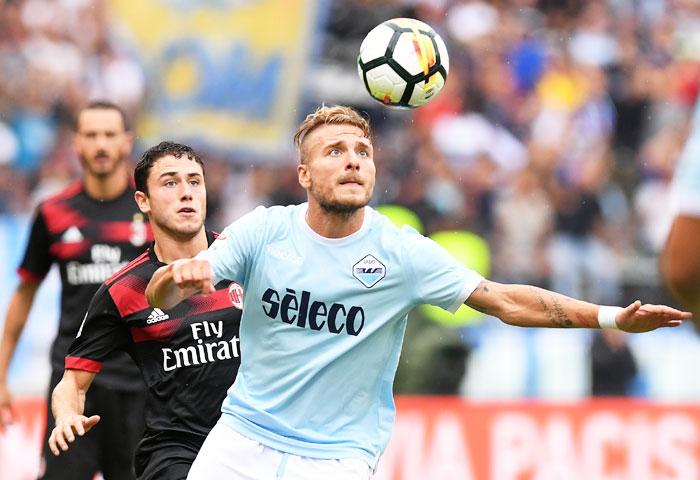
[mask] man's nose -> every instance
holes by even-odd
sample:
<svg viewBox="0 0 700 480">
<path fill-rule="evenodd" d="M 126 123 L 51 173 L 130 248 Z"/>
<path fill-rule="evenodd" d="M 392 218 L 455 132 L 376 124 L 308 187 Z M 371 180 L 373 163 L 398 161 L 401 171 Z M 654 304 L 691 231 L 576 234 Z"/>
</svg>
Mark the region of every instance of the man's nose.
<svg viewBox="0 0 700 480">
<path fill-rule="evenodd" d="M 188 182 L 183 182 L 181 185 L 181 198 L 192 198 L 193 194 L 193 186 Z"/>
<path fill-rule="evenodd" d="M 104 135 L 98 135 L 95 137 L 96 143 L 95 141 L 96 145 L 99 149 L 104 149 L 108 144 L 107 137 Z"/>
<path fill-rule="evenodd" d="M 348 158 L 346 166 L 347 171 L 348 170 L 359 170 L 360 166 L 360 159 L 359 155 L 355 152 L 350 152 L 347 158 Z"/>
</svg>

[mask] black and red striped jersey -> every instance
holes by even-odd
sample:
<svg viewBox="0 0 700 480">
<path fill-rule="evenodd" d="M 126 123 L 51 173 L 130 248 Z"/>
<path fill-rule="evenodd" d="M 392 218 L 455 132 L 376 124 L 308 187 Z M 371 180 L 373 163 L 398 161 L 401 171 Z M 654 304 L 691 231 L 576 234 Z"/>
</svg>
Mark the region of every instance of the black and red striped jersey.
<svg viewBox="0 0 700 480">
<path fill-rule="evenodd" d="M 198 449 L 209 431 L 219 418 L 221 405 L 228 389 L 236 375 L 240 363 L 239 334 L 243 292 L 238 284 L 225 280 L 216 285 L 216 292 L 208 295 L 195 295 L 169 310 L 163 310 L 149 306 L 143 293 L 155 270 L 166 264 L 159 262 L 152 247 L 118 272 L 101 287 L 93 299 L 76 338 L 70 347 L 65 362 L 65 368 L 99 372 L 105 359 L 116 350 L 127 351 L 140 368 L 147 387 L 144 439 L 139 447 L 140 452 L 183 442 Z M 208 242 L 212 243 L 216 235 L 207 231 Z"/>
<path fill-rule="evenodd" d="M 95 200 L 85 192 L 82 181 L 76 181 L 60 193 L 45 200 L 37 208 L 25 253 L 18 272 L 23 279 L 41 281 L 54 263 L 58 264 L 61 280 L 60 318 L 57 336 L 52 346 L 51 359 L 53 370 L 62 371 L 66 352 L 76 334 L 89 302 L 102 283 L 113 274 L 144 251 L 152 236 L 150 227 L 144 216 L 139 210 L 134 199 L 135 189 L 130 186 L 119 197 L 106 201 Z M 143 385 L 136 367 L 126 354 L 118 354 L 106 364 L 103 377 L 97 383 L 115 388 L 142 389 Z"/>
</svg>

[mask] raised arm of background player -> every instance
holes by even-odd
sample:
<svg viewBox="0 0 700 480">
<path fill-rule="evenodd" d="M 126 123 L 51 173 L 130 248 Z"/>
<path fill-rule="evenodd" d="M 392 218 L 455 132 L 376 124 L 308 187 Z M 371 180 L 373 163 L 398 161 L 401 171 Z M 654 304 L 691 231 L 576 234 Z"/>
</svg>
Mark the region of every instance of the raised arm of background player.
<svg viewBox="0 0 700 480">
<path fill-rule="evenodd" d="M 54 258 L 48 253 L 50 248 L 51 240 L 41 208 L 39 208 L 35 215 L 22 262 L 18 270 L 20 281 L 11 298 L 4 322 L 2 338 L 0 342 L 0 432 L 4 430 L 4 426 L 13 420 L 15 415 L 12 406 L 12 397 L 8 387 L 8 372 L 18 341 L 25 326 L 37 291 L 43 279 L 50 269 Z"/>
<path fill-rule="evenodd" d="M 59 455 L 61 451 L 67 451 L 70 443 L 74 441 L 77 435 L 82 436 L 100 421 L 100 416 L 94 415 L 89 417 L 83 416 L 86 394 L 97 373 L 79 370 L 66 369 L 62 379 L 55 388 L 52 394 L 51 403 L 52 410 L 55 420 L 55 426 L 49 438 L 49 446 L 54 455 Z"/>
<path fill-rule="evenodd" d="M 506 324 L 524 327 L 599 328 L 598 317 L 600 306 L 568 297 L 551 291 L 527 285 L 503 284 L 484 280 L 464 303 L 482 312 L 499 318 Z M 214 292 L 211 266 L 207 260 L 191 259 L 183 259 L 161 268 L 154 274 L 146 290 L 146 297 L 150 305 L 164 309 L 169 309 L 197 292 L 208 293 Z M 657 328 L 679 326 L 683 320 L 691 318 L 691 312 L 683 312 L 664 305 L 643 305 L 638 300 L 621 310 L 614 316 L 617 327 L 623 331 L 635 333 L 650 331 Z"/>
<path fill-rule="evenodd" d="M 8 385 L 8 373 L 10 364 L 19 339 L 26 323 L 36 293 L 40 284 L 40 280 L 21 279 L 12 296 L 9 304 L 3 328 L 2 340 L 0 342 L 0 433 L 7 424 L 14 420 L 15 415 L 12 406 L 12 397 Z"/>
</svg>

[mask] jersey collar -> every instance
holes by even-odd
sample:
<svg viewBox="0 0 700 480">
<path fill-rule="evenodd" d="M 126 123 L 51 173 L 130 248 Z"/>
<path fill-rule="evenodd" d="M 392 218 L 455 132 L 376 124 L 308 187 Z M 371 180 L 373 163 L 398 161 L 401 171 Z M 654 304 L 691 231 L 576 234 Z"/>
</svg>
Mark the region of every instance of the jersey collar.
<svg viewBox="0 0 700 480">
<path fill-rule="evenodd" d="M 149 258 L 151 261 L 160 265 L 167 265 L 160 261 L 157 257 L 155 253 L 155 240 L 150 243 L 148 248 L 149 252 Z M 219 235 L 220 233 L 207 230 L 205 230 L 208 246 L 212 244 Z"/>
<path fill-rule="evenodd" d="M 301 228 L 304 233 L 316 242 L 328 245 L 344 245 L 350 243 L 364 235 L 369 229 L 371 222 L 372 210 L 369 206 L 365 206 L 363 222 L 362 226 L 355 232 L 347 236 L 339 238 L 328 238 L 321 235 L 314 231 L 308 224 L 306 220 L 306 214 L 308 210 L 308 203 L 306 202 L 301 204 L 298 212 L 297 221 L 301 224 Z"/>
</svg>

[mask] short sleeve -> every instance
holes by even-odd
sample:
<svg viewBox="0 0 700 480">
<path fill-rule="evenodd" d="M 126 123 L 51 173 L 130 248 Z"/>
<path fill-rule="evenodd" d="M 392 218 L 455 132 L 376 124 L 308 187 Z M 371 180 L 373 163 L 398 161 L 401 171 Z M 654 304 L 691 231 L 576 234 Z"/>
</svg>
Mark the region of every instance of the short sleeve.
<svg viewBox="0 0 700 480">
<path fill-rule="evenodd" d="M 126 350 L 129 340 L 129 334 L 126 327 L 110 294 L 107 286 L 103 284 L 93 298 L 77 334 L 68 351 L 65 362 L 65 368 L 89 371 L 97 374 L 101 369 L 103 360 L 116 350 Z"/>
<path fill-rule="evenodd" d="M 230 280 L 242 284 L 246 283 L 247 270 L 261 240 L 267 214 L 267 208 L 259 207 L 227 226 L 207 250 L 200 252 L 195 258 L 208 260 L 212 269 L 214 285 L 223 280 Z"/>
<path fill-rule="evenodd" d="M 53 262 L 53 258 L 49 252 L 51 240 L 44 217 L 40 210 L 37 210 L 31 228 L 23 259 L 18 269 L 18 273 L 23 280 L 28 281 L 42 281 L 50 269 Z"/>
<path fill-rule="evenodd" d="M 404 260 L 409 266 L 409 288 L 414 289 L 414 295 L 418 303 L 435 305 L 453 313 L 459 308 L 484 279 L 481 275 L 461 264 L 439 245 L 431 239 L 425 237 L 414 230 L 404 227 Z"/>
</svg>

